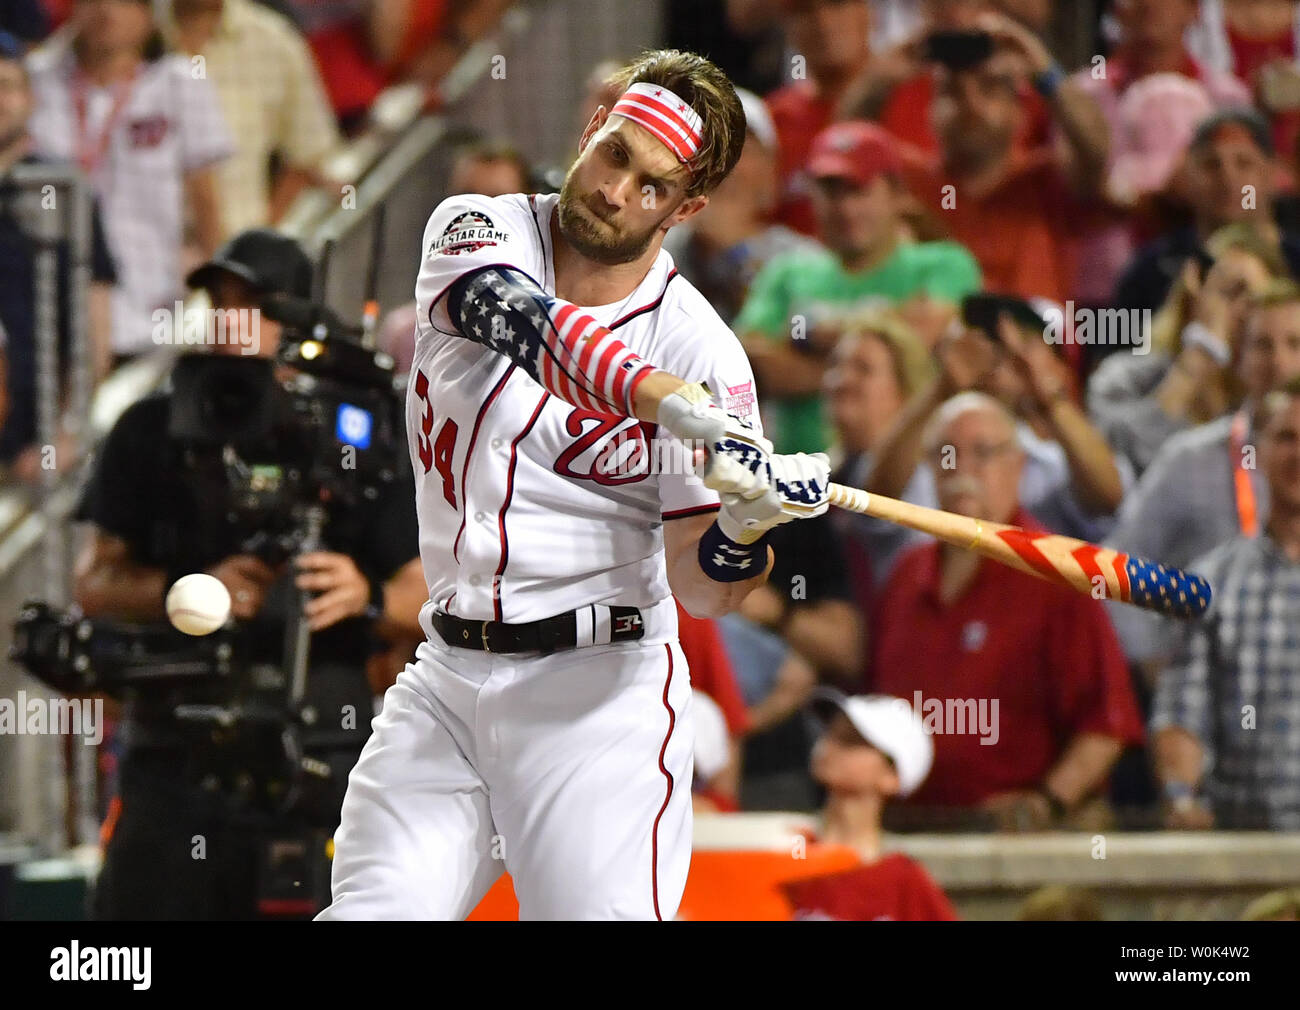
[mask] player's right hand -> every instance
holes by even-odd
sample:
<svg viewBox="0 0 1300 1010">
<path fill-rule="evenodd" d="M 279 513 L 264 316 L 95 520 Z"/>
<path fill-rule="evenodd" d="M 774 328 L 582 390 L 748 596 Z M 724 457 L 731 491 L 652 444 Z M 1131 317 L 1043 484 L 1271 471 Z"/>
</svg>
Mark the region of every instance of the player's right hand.
<svg viewBox="0 0 1300 1010">
<path fill-rule="evenodd" d="M 770 461 L 772 444 L 741 419 L 727 413 L 715 403 L 707 388 L 697 383 L 687 383 L 663 399 L 658 406 L 657 423 L 683 442 L 689 451 L 695 454 L 693 461 L 695 471 L 708 487 L 722 494 L 733 494 L 752 498 L 763 495 L 772 485 Z"/>
</svg>

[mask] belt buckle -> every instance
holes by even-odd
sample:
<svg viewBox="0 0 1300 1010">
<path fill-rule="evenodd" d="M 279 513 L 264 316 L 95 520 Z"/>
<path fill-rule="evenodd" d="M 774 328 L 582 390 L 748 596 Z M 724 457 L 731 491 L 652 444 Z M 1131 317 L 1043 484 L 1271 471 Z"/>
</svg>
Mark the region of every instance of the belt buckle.
<svg viewBox="0 0 1300 1010">
<path fill-rule="evenodd" d="M 481 622 L 481 633 L 480 633 L 482 645 L 485 652 L 491 653 L 488 637 L 488 627 L 491 622 L 484 620 L 486 621 Z"/>
</svg>

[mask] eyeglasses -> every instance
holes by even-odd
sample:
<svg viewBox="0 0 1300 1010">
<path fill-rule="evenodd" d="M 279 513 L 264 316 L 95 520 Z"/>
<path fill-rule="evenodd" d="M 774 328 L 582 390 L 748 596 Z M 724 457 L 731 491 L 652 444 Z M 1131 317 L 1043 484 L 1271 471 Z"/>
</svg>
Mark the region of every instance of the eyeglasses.
<svg viewBox="0 0 1300 1010">
<path fill-rule="evenodd" d="M 949 445 L 940 446 L 930 452 L 927 458 L 936 469 L 949 470 L 955 469 L 959 456 L 963 463 L 969 462 L 982 469 L 995 459 L 1017 445 L 1013 437 L 994 444 L 977 444 L 959 452 L 955 446 Z"/>
</svg>

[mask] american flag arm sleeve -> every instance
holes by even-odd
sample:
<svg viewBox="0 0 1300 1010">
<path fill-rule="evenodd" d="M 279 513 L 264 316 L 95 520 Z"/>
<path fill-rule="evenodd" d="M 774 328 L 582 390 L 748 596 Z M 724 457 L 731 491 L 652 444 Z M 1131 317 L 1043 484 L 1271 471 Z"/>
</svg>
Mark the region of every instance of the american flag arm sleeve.
<svg viewBox="0 0 1300 1010">
<path fill-rule="evenodd" d="M 656 370 L 581 308 L 545 292 L 532 277 L 510 266 L 498 264 L 464 274 L 449 287 L 447 304 L 449 316 L 461 335 L 511 359 L 549 392 L 572 405 L 603 414 L 634 417 L 633 396 L 640 381 Z"/>
</svg>

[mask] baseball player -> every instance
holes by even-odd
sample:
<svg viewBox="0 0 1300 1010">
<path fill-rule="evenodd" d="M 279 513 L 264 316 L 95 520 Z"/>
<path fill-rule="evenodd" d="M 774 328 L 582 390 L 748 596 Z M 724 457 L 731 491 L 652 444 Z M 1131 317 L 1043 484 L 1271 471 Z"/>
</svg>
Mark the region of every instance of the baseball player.
<svg viewBox="0 0 1300 1010">
<path fill-rule="evenodd" d="M 332 902 L 320 919 L 448 919 L 465 917 L 504 870 L 511 872 L 523 919 L 672 919 L 685 884 L 691 848 L 692 740 L 689 675 L 678 643 L 674 594 L 693 615 L 727 613 L 764 580 L 772 558 L 762 534 L 780 522 L 826 511 L 829 473 L 825 456 L 775 456 L 761 435 L 752 372 L 737 339 L 660 248 L 667 230 L 697 214 L 738 159 L 746 128 L 742 107 L 724 73 L 697 55 L 658 50 L 621 70 L 616 103 L 595 111 L 559 196 L 454 196 L 437 207 L 426 226 L 417 288 L 419 319 L 407 401 L 407 423 L 416 478 L 421 557 L 430 595 L 419 616 L 427 638 L 391 689 L 351 778 L 335 843 Z"/>
</svg>

